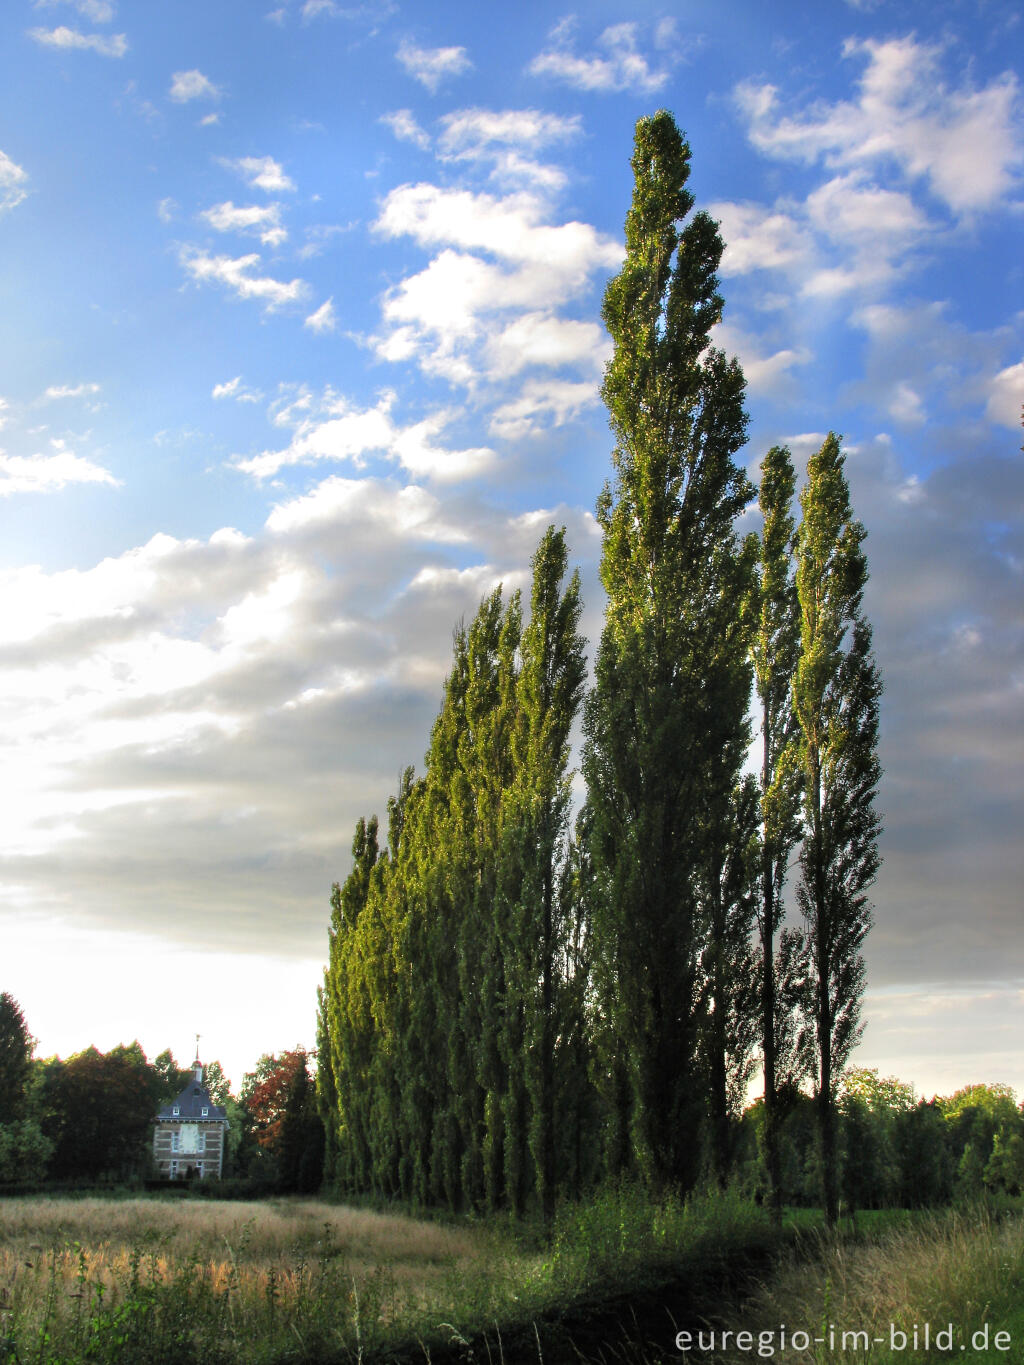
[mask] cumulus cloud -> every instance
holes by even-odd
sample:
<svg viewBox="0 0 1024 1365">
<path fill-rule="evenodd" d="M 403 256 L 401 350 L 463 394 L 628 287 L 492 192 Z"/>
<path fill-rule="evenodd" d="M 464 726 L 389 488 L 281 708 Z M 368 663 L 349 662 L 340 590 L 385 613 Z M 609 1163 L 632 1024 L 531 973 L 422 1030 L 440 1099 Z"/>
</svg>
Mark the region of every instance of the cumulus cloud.
<svg viewBox="0 0 1024 1365">
<path fill-rule="evenodd" d="M 305 319 L 304 326 L 317 334 L 322 334 L 336 331 L 337 321 L 332 298 L 328 298 L 324 303 Z"/>
<path fill-rule="evenodd" d="M 309 285 L 299 277 L 286 282 L 253 273 L 262 261 L 258 252 L 235 258 L 221 255 L 213 256 L 194 247 L 185 247 L 180 254 L 181 265 L 197 283 L 213 283 L 223 285 L 240 298 L 258 300 L 270 311 L 304 300 L 309 294 Z"/>
<path fill-rule="evenodd" d="M 577 419 L 585 410 L 597 406 L 600 400 L 598 384 L 594 381 L 531 378 L 526 381 L 516 397 L 500 404 L 494 409 L 489 425 L 490 433 L 497 438 L 512 442 L 539 436 L 552 426 L 558 427 Z"/>
<path fill-rule="evenodd" d="M 560 167 L 538 161 L 535 153 L 546 147 L 566 142 L 580 135 L 582 129 L 580 116 L 560 116 L 530 109 L 495 111 L 478 108 L 472 108 L 449 113 L 441 120 L 442 132 L 438 141 L 438 154 L 442 160 L 490 163 L 492 177 L 503 182 L 531 184 L 541 189 L 556 190 L 565 184 L 567 177 Z"/>
<path fill-rule="evenodd" d="M 222 91 L 197 69 L 174 72 L 169 93 L 171 99 L 180 103 L 189 102 L 196 99 L 220 99 Z"/>
<path fill-rule="evenodd" d="M 584 91 L 606 93 L 626 91 L 643 95 L 654 95 L 664 87 L 670 76 L 674 58 L 666 54 L 660 65 L 654 65 L 639 49 L 640 26 L 633 22 L 619 23 L 605 28 L 597 40 L 598 51 L 581 57 L 574 49 L 575 20 L 561 22 L 552 32 L 550 45 L 533 59 L 528 67 L 529 73 L 536 76 L 548 76 Z M 655 32 L 655 44 L 664 47 L 674 42 L 674 30 L 670 27 L 660 26 Z"/>
<path fill-rule="evenodd" d="M 14 208 L 25 199 L 27 192 L 25 188 L 28 178 L 27 173 L 8 156 L 0 150 L 0 212 Z"/>
<path fill-rule="evenodd" d="M 199 216 L 218 232 L 235 232 L 256 235 L 263 244 L 275 247 L 287 240 L 288 233 L 280 221 L 280 203 L 266 205 L 236 206 L 229 200 L 203 211 Z"/>
<path fill-rule="evenodd" d="M 410 109 L 401 109 L 381 116 L 380 121 L 390 128 L 396 139 L 411 143 L 423 150 L 429 149 L 431 142 L 429 134 L 420 126 Z"/>
<path fill-rule="evenodd" d="M 499 323 L 502 312 L 550 312 L 584 288 L 593 272 L 619 264 L 621 247 L 586 223 L 546 223 L 551 208 L 539 195 L 523 192 L 501 197 L 421 184 L 401 186 L 387 195 L 375 227 L 387 237 L 409 236 L 425 247 L 444 247 L 423 270 L 394 286 L 383 303 L 383 317 L 389 329 L 374 342 L 382 359 L 399 360 L 414 357 L 425 371 L 445 377 L 452 383 L 472 385 L 477 372 L 470 357 Z"/>
<path fill-rule="evenodd" d="M 330 461 L 348 463 L 356 469 L 364 468 L 371 454 L 390 459 L 417 477 L 446 482 L 470 479 L 490 467 L 496 459 L 495 452 L 485 447 L 462 448 L 438 444 L 438 438 L 460 416 L 455 409 L 438 410 L 418 422 L 404 425 L 393 420 L 394 392 L 384 392 L 373 408 L 360 408 L 328 389 L 317 402 L 308 393 L 277 414 L 278 425 L 291 425 L 294 433 L 287 447 L 248 457 L 235 456 L 234 465 L 241 471 L 261 480 L 275 476 L 285 467 Z"/>
<path fill-rule="evenodd" d="M 106 469 L 61 447 L 61 442 L 54 442 L 56 449 L 52 455 L 36 454 L 25 456 L 12 456 L 0 451 L 0 496 L 5 497 L 20 493 L 44 493 L 60 491 L 72 484 L 104 484 L 120 487 L 120 482 Z"/>
<path fill-rule="evenodd" d="M 107 57 L 123 58 L 129 49 L 125 34 L 112 35 L 108 38 L 98 34 L 84 34 L 63 25 L 53 30 L 36 28 L 29 31 L 29 35 L 40 44 L 66 50 L 90 50 Z"/>
<path fill-rule="evenodd" d="M 241 176 L 251 187 L 261 189 L 269 193 L 289 192 L 295 190 L 295 184 L 284 172 L 282 165 L 269 156 L 263 157 L 245 157 L 233 160 L 223 158 L 221 163 Z"/>
<path fill-rule="evenodd" d="M 991 381 L 986 408 L 988 419 L 1007 427 L 1014 428 L 1020 427 L 1024 418 L 1024 360 L 999 371 Z"/>
<path fill-rule="evenodd" d="M 751 142 L 766 154 L 813 163 L 822 160 L 830 167 L 882 171 L 895 166 L 911 181 L 925 180 L 932 193 L 958 215 L 1003 204 L 1016 182 L 1022 151 L 1016 119 L 1020 89 L 1015 75 L 1009 71 L 977 90 L 967 84 L 951 89 L 941 76 L 943 49 L 909 37 L 887 40 L 848 40 L 843 55 L 867 61 L 856 100 L 819 101 L 803 112 L 783 114 L 778 89 L 771 84 L 741 83 L 735 90 L 737 104 L 747 121 Z"/>
<path fill-rule="evenodd" d="M 228 381 L 215 385 L 211 392 L 212 399 L 219 400 L 229 398 L 245 403 L 256 403 L 261 400 L 263 395 L 257 390 L 250 389 L 244 384 L 240 375 Z"/>
<path fill-rule="evenodd" d="M 464 47 L 452 46 L 429 49 L 421 48 L 410 42 L 403 41 L 396 54 L 398 60 L 406 70 L 432 93 L 436 93 L 445 78 L 460 76 L 473 67 Z"/>
<path fill-rule="evenodd" d="M 518 584 L 544 524 L 508 518 L 462 494 L 441 496 L 412 481 L 331 476 L 308 492 L 279 502 L 255 536 L 225 528 L 206 540 L 180 540 L 166 534 L 87 569 L 48 573 L 39 568 L 0 571 L 0 587 L 11 606 L 0 622 L 0 700 L 20 721 L 0 736 L 9 799 L 2 802 L 5 833 L 0 892 L 17 884 L 19 913 L 59 913 L 73 901 L 79 923 L 118 925 L 123 907 L 131 907 L 132 929 L 237 951 L 244 940 L 290 956 L 321 954 L 330 881 L 343 873 L 351 826 L 368 805 L 382 809 L 396 772 L 419 759 L 450 657 L 451 629 L 495 583 Z M 558 508 L 548 519 L 578 525 L 576 510 Z"/>
</svg>

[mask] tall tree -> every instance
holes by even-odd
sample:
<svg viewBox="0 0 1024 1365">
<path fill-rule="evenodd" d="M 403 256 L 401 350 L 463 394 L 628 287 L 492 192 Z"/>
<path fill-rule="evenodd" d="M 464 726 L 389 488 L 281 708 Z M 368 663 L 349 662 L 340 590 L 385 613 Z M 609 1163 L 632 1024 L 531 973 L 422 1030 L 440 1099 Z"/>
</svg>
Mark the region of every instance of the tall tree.
<svg viewBox="0 0 1024 1365">
<path fill-rule="evenodd" d="M 7 992 L 0 994 L 0 1124 L 10 1123 L 21 1118 L 24 1110 L 25 1093 L 29 1078 L 34 1043 L 26 1025 L 23 1013 L 17 1001 Z"/>
<path fill-rule="evenodd" d="M 601 574 L 609 602 L 586 712 L 584 758 L 598 895 L 594 912 L 595 969 L 615 1051 L 613 1085 L 640 1169 L 652 1180 L 691 1187 L 698 1173 L 697 1131 L 705 1105 L 699 1051 L 704 993 L 700 973 L 708 932 L 695 874 L 706 855 L 706 811 L 735 786 L 738 774 L 718 761 L 723 750 L 741 751 L 749 689 L 745 637 L 739 618 L 748 566 L 735 537 L 734 523 L 754 490 L 733 458 L 745 440 L 744 381 L 738 364 L 710 345 L 710 332 L 723 314 L 716 273 L 723 247 L 715 222 L 703 211 L 691 215 L 690 152 L 671 115 L 662 111 L 636 126 L 633 203 L 626 220 L 626 260 L 606 289 L 602 315 L 615 344 L 602 389 L 615 439 L 613 488 L 606 485 L 596 508 L 604 539 Z"/>
<path fill-rule="evenodd" d="M 764 1146 L 772 1217 L 780 1222 L 782 1213 L 776 1020 L 779 1013 L 776 936 L 784 915 L 782 894 L 792 852 L 800 833 L 799 767 L 796 744 L 797 723 L 792 698 L 793 679 L 800 647 L 800 617 L 795 578 L 793 498 L 795 493 L 795 473 L 788 447 L 774 446 L 762 460 L 759 504 L 763 519 L 754 592 L 755 629 L 751 647 L 756 691 L 761 707 L 760 838 L 760 891 L 757 914 L 760 952 L 760 1010 L 764 1088 Z M 784 960 L 788 963 L 798 945 L 790 938 Z"/>
<path fill-rule="evenodd" d="M 569 736 L 581 702 L 586 673 L 584 643 L 578 631 L 581 608 L 578 572 L 563 589 L 568 562 L 564 530 L 549 526 L 534 557 L 530 621 L 522 637 L 522 662 L 518 680 L 518 718 L 513 745 L 515 764 L 508 823 L 520 852 L 521 879 L 512 916 L 508 976 L 509 992 L 521 1008 L 524 1023 L 525 1087 L 530 1109 L 529 1144 L 542 1217 L 548 1225 L 554 1216 L 556 1183 L 556 1045 L 566 1004 L 566 951 L 573 937 L 572 914 L 576 902 L 566 893 L 570 882 L 561 874 L 567 857 L 566 838 L 570 803 Z"/>
<path fill-rule="evenodd" d="M 868 565 L 861 547 L 867 532 L 853 519 L 840 442 L 832 432 L 808 464 L 808 478 L 800 497 L 802 519 L 798 534 L 796 582 L 801 616 L 801 643 L 792 690 L 800 730 L 799 745 L 805 827 L 798 898 L 806 922 L 813 979 L 817 1064 L 816 1085 L 826 1219 L 837 1221 L 839 1190 L 835 1082 L 860 1034 L 859 1014 L 864 982 L 862 943 L 872 921 L 867 892 L 879 868 L 878 837 L 882 825 L 874 804 L 881 771 L 878 756 L 880 677 L 872 654 L 872 631 L 861 610 Z"/>
</svg>

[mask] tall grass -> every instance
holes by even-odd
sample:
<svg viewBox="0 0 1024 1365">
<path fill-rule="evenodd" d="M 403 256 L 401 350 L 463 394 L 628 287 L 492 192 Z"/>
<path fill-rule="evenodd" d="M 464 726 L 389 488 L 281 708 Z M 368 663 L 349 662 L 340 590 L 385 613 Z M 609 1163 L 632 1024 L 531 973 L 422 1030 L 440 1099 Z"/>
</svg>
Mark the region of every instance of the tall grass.
<svg viewBox="0 0 1024 1365">
<path fill-rule="evenodd" d="M 949 1358 L 972 1361 L 1024 1362 L 1024 1216 L 980 1206 L 920 1216 L 865 1239 L 811 1234 L 742 1312 L 742 1328 L 765 1335 L 765 1358 L 769 1331 L 775 1360 L 811 1361 L 816 1365 L 883 1365 Z M 804 1330 L 812 1340 L 806 1349 L 780 1349 L 780 1328 L 785 1323 L 790 1342 L 796 1332 Z M 721 1351 L 717 1358 L 729 1362 L 758 1359 L 755 1351 Z M 925 1324 L 929 1325 L 929 1347 L 925 1350 Z M 1007 1334 L 996 1349 L 996 1332 Z M 866 1333 L 868 1347 L 853 1334 Z"/>
<path fill-rule="evenodd" d="M 554 1360 L 542 1321 L 674 1278 L 712 1276 L 732 1248 L 758 1249 L 770 1235 L 761 1213 L 729 1195 L 680 1204 L 625 1185 L 607 1188 L 585 1204 L 562 1211 L 551 1245 L 525 1242 L 486 1226 L 453 1226 L 300 1199 L 248 1204 L 195 1200 L 13 1199 L 0 1201 L 0 1363 L 24 1365 L 271 1365 L 370 1361 L 400 1350 L 403 1359 L 436 1360 L 454 1345 L 460 1360 Z"/>
<path fill-rule="evenodd" d="M 27 1365 L 60 1365 L 80 1361 L 176 1364 L 292 1360 L 357 1361 L 396 1337 L 437 1330 L 436 1307 L 450 1297 L 449 1290 L 489 1258 L 493 1241 L 482 1233 L 308 1201 L 245 1204 L 199 1201 L 15 1199 L 0 1203 L 0 1360 Z"/>
</svg>

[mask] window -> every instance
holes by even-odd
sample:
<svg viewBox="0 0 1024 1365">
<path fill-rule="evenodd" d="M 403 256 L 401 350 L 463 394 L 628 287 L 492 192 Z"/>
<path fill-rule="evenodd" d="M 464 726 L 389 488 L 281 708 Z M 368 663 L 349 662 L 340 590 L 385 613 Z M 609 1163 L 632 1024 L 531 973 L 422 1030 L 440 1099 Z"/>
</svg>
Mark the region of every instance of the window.
<svg viewBox="0 0 1024 1365">
<path fill-rule="evenodd" d="M 178 1161 L 172 1160 L 169 1166 L 169 1178 L 173 1180 L 177 1178 L 178 1172 Z"/>
<path fill-rule="evenodd" d="M 179 1116 L 180 1112 L 180 1106 L 176 1104 L 173 1107 L 172 1112 L 173 1116 Z"/>
<path fill-rule="evenodd" d="M 201 1111 L 203 1117 L 207 1117 L 209 1114 L 209 1106 L 204 1106 Z"/>
<path fill-rule="evenodd" d="M 171 1148 L 172 1152 L 177 1152 L 181 1150 L 181 1136 L 179 1131 L 174 1131 L 171 1135 Z M 176 1162 L 171 1164 L 176 1166 Z"/>
</svg>

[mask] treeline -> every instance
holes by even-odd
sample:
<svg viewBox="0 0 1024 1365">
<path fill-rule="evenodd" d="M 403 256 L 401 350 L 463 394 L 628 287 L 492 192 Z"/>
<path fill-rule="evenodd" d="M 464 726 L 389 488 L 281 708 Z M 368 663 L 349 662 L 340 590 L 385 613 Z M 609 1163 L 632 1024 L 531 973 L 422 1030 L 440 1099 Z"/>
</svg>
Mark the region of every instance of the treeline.
<svg viewBox="0 0 1024 1365">
<path fill-rule="evenodd" d="M 149 1061 L 138 1041 L 102 1053 L 92 1046 L 66 1059 L 34 1057 L 34 1044 L 19 1003 L 9 993 L 0 994 L 0 1189 L 33 1188 L 46 1185 L 136 1184 L 152 1176 L 153 1125 L 158 1111 L 173 1102 L 192 1079 L 192 1069 L 180 1067 L 168 1048 Z M 228 1122 L 224 1175 L 263 1191 L 313 1191 L 321 1187 L 323 1170 L 323 1128 L 317 1110 L 309 1058 L 301 1048 L 277 1056 L 263 1055 L 252 1073 L 246 1074 L 236 1098 L 218 1061 L 204 1065 L 203 1082 L 215 1104 L 224 1106 Z"/>
<path fill-rule="evenodd" d="M 1011 1087 L 998 1084 L 973 1084 L 945 1097 L 917 1099 L 911 1086 L 870 1069 L 848 1068 L 840 1079 L 837 1091 L 842 1200 L 847 1210 L 886 1207 L 920 1208 L 975 1201 L 985 1195 L 1024 1195 L 1024 1109 L 1018 1107 Z M 799 1090 L 785 1088 L 781 1095 L 781 1182 L 786 1204 L 812 1206 L 820 1199 L 821 1171 L 813 1099 Z M 740 1126 L 737 1179 L 741 1187 L 756 1197 L 766 1198 L 768 1190 L 764 1148 L 764 1104 L 760 1100 L 746 1110 Z"/>
<path fill-rule="evenodd" d="M 782 1206 L 781 1094 L 808 1082 L 815 1094 L 822 1200 L 834 1220 L 841 1190 L 837 1080 L 858 1036 L 869 887 L 877 871 L 878 706 L 881 687 L 861 599 L 867 576 L 863 527 L 853 518 L 839 438 L 830 434 L 809 462 L 796 522 L 796 478 L 788 449 L 774 447 L 761 466 L 762 533 L 740 537 L 736 523 L 757 494 L 735 458 L 746 440 L 743 372 L 710 343 L 723 309 L 716 274 L 723 247 L 714 221 L 691 209 L 688 147 L 666 112 L 637 124 L 625 264 L 606 290 L 602 315 L 615 345 L 602 388 L 615 441 L 612 479 L 597 501 L 607 611 L 587 697 L 578 579 L 569 573 L 564 531 L 549 526 L 534 557 L 528 617 L 518 594 L 491 593 L 468 626 L 460 626 L 421 777 L 405 771 L 381 832 L 376 817 L 357 823 L 350 877 L 333 891 L 329 951 L 318 1015 L 318 1096 L 327 1135 L 326 1170 L 332 1187 L 451 1207 L 551 1211 L 559 1195 L 577 1196 L 602 1177 L 630 1174 L 686 1193 L 702 1176 L 724 1183 L 737 1166 L 740 1109 L 759 1056 L 765 1073 L 765 1146 L 771 1204 Z M 582 718 L 584 798 L 570 830 L 570 738 Z M 802 926 L 783 928 L 783 885 L 795 856 Z M 759 778 L 746 772 L 754 712 L 761 716 Z"/>
</svg>

